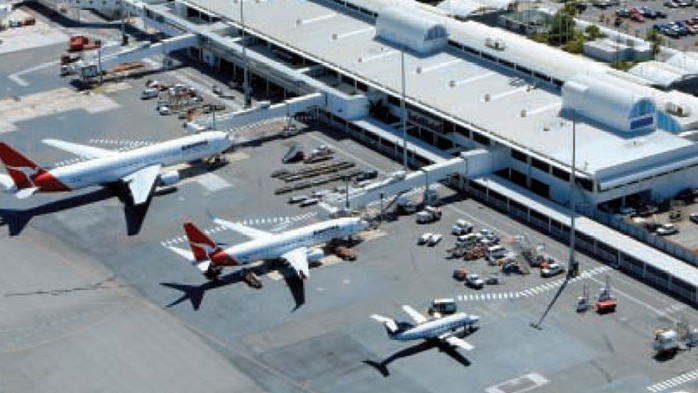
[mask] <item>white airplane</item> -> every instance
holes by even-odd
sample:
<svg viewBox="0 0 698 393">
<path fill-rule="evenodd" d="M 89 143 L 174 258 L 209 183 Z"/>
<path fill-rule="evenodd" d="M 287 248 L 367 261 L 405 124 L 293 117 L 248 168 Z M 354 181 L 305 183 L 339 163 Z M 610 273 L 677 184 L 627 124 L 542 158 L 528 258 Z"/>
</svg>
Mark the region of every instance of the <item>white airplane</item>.
<svg viewBox="0 0 698 393">
<path fill-rule="evenodd" d="M 474 348 L 471 344 L 458 337 L 458 335 L 475 330 L 480 317 L 460 312 L 444 317 L 436 319 L 429 319 L 408 305 L 403 305 L 402 308 L 414 321 L 416 325 L 406 322 L 397 322 L 393 319 L 375 314 L 371 315 L 371 318 L 383 324 L 389 337 L 394 340 L 407 341 L 420 339 L 429 340 L 437 340 L 440 342 L 444 342 L 450 346 L 460 348 L 468 351 Z"/>
<path fill-rule="evenodd" d="M 125 184 L 129 189 L 134 206 L 147 202 L 155 185 L 170 185 L 179 181 L 179 173 L 175 171 L 161 172 L 162 167 L 188 162 L 219 155 L 233 144 L 226 132 L 210 131 L 171 140 L 122 152 L 46 138 L 45 143 L 77 155 L 87 160 L 78 163 L 46 169 L 33 162 L 4 142 L 0 142 L 0 158 L 10 176 L 0 174 L 0 183 L 21 199 L 28 198 L 38 192 L 52 192 L 69 191 L 96 185 L 115 183 Z"/>
<path fill-rule="evenodd" d="M 309 278 L 309 262 L 316 261 L 324 256 L 324 252 L 320 249 L 311 247 L 339 238 L 349 237 L 367 228 L 369 224 L 360 218 L 349 217 L 329 220 L 309 225 L 277 234 L 271 233 L 217 218 L 212 219 L 214 223 L 226 227 L 249 237 L 249 241 L 224 249 L 212 240 L 191 222 L 185 222 L 184 227 L 191 251 L 172 246 L 167 247 L 187 259 L 199 269 L 209 280 L 216 280 L 220 275 L 223 267 L 228 267 L 250 263 L 255 261 L 280 259 L 287 262 L 295 271 L 301 279 Z"/>
</svg>

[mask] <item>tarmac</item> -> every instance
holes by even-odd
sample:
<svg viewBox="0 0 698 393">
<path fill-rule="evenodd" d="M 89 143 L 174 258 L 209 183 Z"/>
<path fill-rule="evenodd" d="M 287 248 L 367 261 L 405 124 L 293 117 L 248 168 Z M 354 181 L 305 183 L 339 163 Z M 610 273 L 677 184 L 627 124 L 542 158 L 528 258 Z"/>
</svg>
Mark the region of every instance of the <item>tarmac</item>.
<svg viewBox="0 0 698 393">
<path fill-rule="evenodd" d="M 284 124 L 279 119 L 236 130 L 241 144 L 227 154 L 228 163 L 222 166 L 181 168 L 186 177 L 173 189 L 159 191 L 146 209 L 128 209 L 111 191 L 93 188 L 68 194 L 38 195 L 25 201 L 0 193 L 0 265 L 4 269 L 0 281 L 0 392 L 15 392 L 117 392 L 433 392 L 542 393 L 565 392 L 646 392 L 698 391 L 698 367 L 690 350 L 669 359 L 655 359 L 651 346 L 654 330 L 682 321 L 698 327 L 695 310 L 584 255 L 578 255 L 584 274 L 566 287 L 542 323 L 541 317 L 560 287 L 560 276 L 543 280 L 534 269 L 530 275 L 505 274 L 482 260 L 470 262 L 445 258 L 453 242 L 449 226 L 459 218 L 469 219 L 478 229 L 491 227 L 509 247 L 513 236 L 523 235 L 563 263 L 568 259 L 566 247 L 479 203 L 441 185 L 437 190 L 446 203 L 442 221 L 419 226 L 410 215 L 387 221 L 362 236 L 364 240 L 355 247 L 359 259 L 350 263 L 330 257 L 303 282 L 287 277 L 288 270 L 265 264 L 255 267 L 264 287 L 258 290 L 244 284 L 235 270 L 228 271 L 220 284 L 208 283 L 193 266 L 166 248 L 167 244 L 184 247 L 182 223 L 188 219 L 209 230 L 215 241 L 231 245 L 245 238 L 212 224 L 208 214 L 275 232 L 325 219 L 327 212 L 318 206 L 303 208 L 286 203 L 290 194 L 275 195 L 273 191 L 284 183 L 269 174 L 283 166 L 281 159 L 292 143 L 302 143 L 308 150 L 322 143 L 335 146 L 337 159 L 354 161 L 358 168 L 378 168 L 380 179 L 401 166 L 339 133 L 314 124 L 289 140 L 277 136 Z M 27 85 L 0 76 L 0 103 L 39 100 L 29 115 L 7 122 L 1 137 L 44 165 L 75 158 L 39 142 L 47 136 L 109 148 L 170 139 L 182 135 L 181 119 L 156 114 L 155 102 L 139 100 L 145 77 L 125 80 L 93 93 L 87 105 L 109 103 L 104 111 L 91 111 L 66 104 L 79 98 L 69 80 L 58 78 L 56 68 L 47 66 L 20 75 Z M 370 315 L 375 313 L 407 320 L 399 306 L 407 303 L 424 312 L 432 298 L 455 297 L 460 310 L 480 316 L 480 329 L 466 338 L 476 349 L 457 356 L 426 343 L 391 341 Z M 585 284 L 594 296 L 608 276 L 619 304 L 616 314 L 576 313 L 575 304 Z M 13 54 L 13 61 L 0 63 L 1 75 L 9 76 L 30 68 L 29 63 L 51 63 L 62 47 L 51 45 Z M 485 276 L 497 274 L 504 283 L 477 291 L 450 278 L 455 268 L 465 268 Z M 160 80 L 175 81 L 182 75 L 205 86 L 214 83 L 207 74 L 185 67 L 156 75 Z M 416 239 L 425 231 L 441 233 L 445 239 L 434 247 L 417 246 Z M 56 96 L 64 97 L 48 111 L 41 110 L 42 102 Z M 305 194 L 317 189 L 341 186 L 342 181 L 300 191 Z"/>
</svg>

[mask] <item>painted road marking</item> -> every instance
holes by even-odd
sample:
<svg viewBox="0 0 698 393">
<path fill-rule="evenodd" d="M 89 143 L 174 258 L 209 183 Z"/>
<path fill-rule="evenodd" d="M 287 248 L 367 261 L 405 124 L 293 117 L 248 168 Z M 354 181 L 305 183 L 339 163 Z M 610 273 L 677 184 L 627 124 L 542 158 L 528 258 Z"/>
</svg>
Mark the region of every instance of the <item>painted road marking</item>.
<svg viewBox="0 0 698 393">
<path fill-rule="evenodd" d="M 694 380 L 698 379 L 698 369 L 697 369 L 674 377 L 654 384 L 646 387 L 647 390 L 654 393 L 660 392 L 686 383 Z"/>
<path fill-rule="evenodd" d="M 454 296 L 459 301 L 480 301 L 501 300 L 516 299 L 528 297 L 545 293 L 558 289 L 564 281 L 564 279 L 559 279 L 554 281 L 545 283 L 529 288 L 513 292 L 478 293 L 471 293 Z M 601 266 L 596 268 L 586 271 L 587 277 L 591 277 L 604 273 L 612 269 L 608 266 Z M 570 283 L 577 282 L 570 279 Z"/>
</svg>

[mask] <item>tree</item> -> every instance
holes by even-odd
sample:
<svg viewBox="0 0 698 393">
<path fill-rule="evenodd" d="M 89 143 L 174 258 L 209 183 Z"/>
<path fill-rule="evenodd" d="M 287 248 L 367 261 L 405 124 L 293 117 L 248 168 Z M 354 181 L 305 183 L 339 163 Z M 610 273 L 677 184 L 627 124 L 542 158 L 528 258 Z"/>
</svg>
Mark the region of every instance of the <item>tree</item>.
<svg viewBox="0 0 698 393">
<path fill-rule="evenodd" d="M 653 28 L 648 30 L 646 34 L 646 41 L 650 42 L 651 48 L 651 52 L 654 60 L 661 50 L 661 46 L 664 44 L 664 40 L 659 30 Z"/>
<path fill-rule="evenodd" d="M 558 12 L 553 16 L 548 36 L 548 42 L 553 45 L 562 45 L 572 38 L 572 33 L 574 30 L 575 23 L 574 18 L 569 15 Z"/>
<path fill-rule="evenodd" d="M 592 24 L 586 27 L 585 32 L 587 38 L 592 41 L 598 38 L 604 37 L 605 36 L 601 31 L 598 26 Z"/>
</svg>

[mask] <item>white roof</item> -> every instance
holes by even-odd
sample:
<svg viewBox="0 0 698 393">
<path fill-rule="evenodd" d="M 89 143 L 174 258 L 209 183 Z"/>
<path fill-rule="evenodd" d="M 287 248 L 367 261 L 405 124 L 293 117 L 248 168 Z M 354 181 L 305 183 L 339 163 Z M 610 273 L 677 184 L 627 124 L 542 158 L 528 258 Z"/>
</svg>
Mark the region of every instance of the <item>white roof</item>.
<svg viewBox="0 0 698 393">
<path fill-rule="evenodd" d="M 571 120 L 560 115 L 562 100 L 557 89 L 510 68 L 456 49 L 450 49 L 427 56 L 415 56 L 409 52 L 405 54 L 406 86 L 408 101 L 439 117 L 454 119 L 470 125 L 496 141 L 516 146 L 546 161 L 571 166 Z M 304 54 L 323 64 L 399 96 L 401 90 L 400 49 L 375 39 L 375 26 L 362 18 L 356 18 L 351 10 L 327 7 L 313 1 L 285 0 L 285 1 L 245 1 L 245 24 L 276 44 Z M 471 21 L 462 22 L 444 18 L 452 41 L 461 42 L 481 51 L 565 81 L 580 73 L 585 74 L 609 73 L 609 68 L 593 61 L 536 43 L 518 35 Z M 641 149 L 628 149 L 629 137 L 611 132 L 598 124 L 578 122 L 577 163 L 587 163 L 578 168 L 586 174 L 628 163 L 640 166 L 644 158 L 667 153 L 693 143 L 678 136 L 658 131 L 644 138 L 655 143 L 644 143 Z M 202 7 L 233 20 L 239 19 L 239 11 L 227 0 L 190 0 Z M 503 51 L 486 46 L 486 38 L 499 39 L 507 45 Z M 641 90 L 656 98 L 664 93 L 640 86 Z M 373 9 L 379 9 L 385 2 L 375 0 L 371 2 Z M 520 116 L 523 108 L 526 112 L 525 117 Z"/>
<path fill-rule="evenodd" d="M 486 10 L 497 10 L 506 9 L 512 1 L 509 0 L 445 0 L 437 5 L 437 8 L 442 10 L 448 14 L 464 18 L 469 16 L 474 13 Z"/>
<path fill-rule="evenodd" d="M 688 73 L 693 74 L 698 74 L 698 54 L 691 52 L 686 52 L 684 53 L 678 53 L 666 60 L 666 63 L 673 66 L 684 70 Z"/>
<path fill-rule="evenodd" d="M 683 76 L 688 74 L 686 70 L 674 66 L 670 64 L 656 61 L 648 61 L 640 63 L 633 67 L 628 72 L 632 75 L 637 76 L 652 82 L 652 84 L 665 88 L 669 87 L 673 83 L 683 78 Z"/>
</svg>

